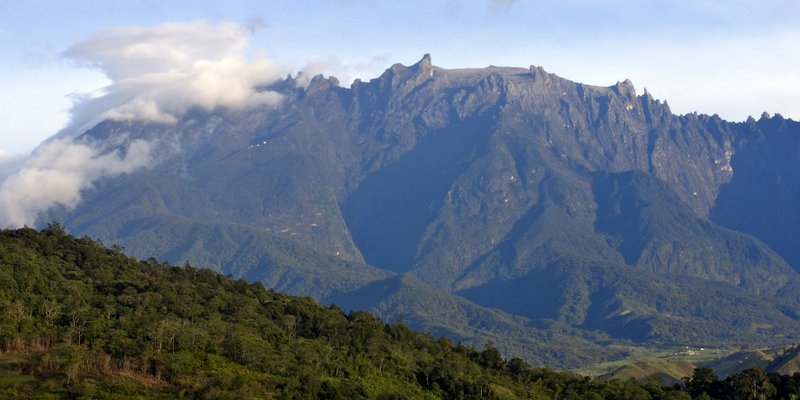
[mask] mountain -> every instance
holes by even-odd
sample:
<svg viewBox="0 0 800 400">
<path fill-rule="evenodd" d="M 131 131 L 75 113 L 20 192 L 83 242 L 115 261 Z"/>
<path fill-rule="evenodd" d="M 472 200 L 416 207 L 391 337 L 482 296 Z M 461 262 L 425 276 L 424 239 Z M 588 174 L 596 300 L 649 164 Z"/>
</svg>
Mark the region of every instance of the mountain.
<svg viewBox="0 0 800 400">
<path fill-rule="evenodd" d="M 263 89 L 282 93 L 281 105 L 241 110 L 190 111 L 175 125 L 130 121 L 104 121 L 75 139 L 111 151 L 137 139 L 158 144 L 151 167 L 96 183 L 75 209 L 51 208 L 39 221 L 62 221 L 70 232 L 121 245 L 129 254 L 211 267 L 226 274 L 261 281 L 273 288 L 381 312 L 386 318 L 404 317 L 413 325 L 474 342 L 493 335 L 509 354 L 523 354 L 530 363 L 572 367 L 588 363 L 585 350 L 545 358 L 522 339 L 534 328 L 575 337 L 576 343 L 618 341 L 640 345 L 709 345 L 780 344 L 798 339 L 800 324 L 799 278 L 800 123 L 775 115 L 735 124 L 715 116 L 673 114 L 667 104 L 646 93 L 638 95 L 629 80 L 605 88 L 573 82 L 537 68 L 444 69 L 434 66 L 428 55 L 412 66 L 394 65 L 377 78 L 342 88 L 334 77 L 315 76 L 305 88 L 290 77 Z M 484 322 L 492 321 L 510 334 L 502 336 Z M 444 312 L 430 312 L 430 304 L 442 304 Z"/>
</svg>

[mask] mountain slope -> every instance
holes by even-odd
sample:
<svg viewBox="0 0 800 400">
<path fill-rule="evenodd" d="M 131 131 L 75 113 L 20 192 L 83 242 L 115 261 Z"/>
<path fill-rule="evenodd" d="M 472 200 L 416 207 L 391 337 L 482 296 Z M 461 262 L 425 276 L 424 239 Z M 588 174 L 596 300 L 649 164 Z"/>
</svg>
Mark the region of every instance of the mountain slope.
<svg viewBox="0 0 800 400">
<path fill-rule="evenodd" d="M 324 299 L 349 309 L 367 310 L 388 321 L 401 320 L 416 329 L 452 338 L 457 341 L 479 346 L 492 341 L 506 356 L 526 358 L 535 365 L 545 365 L 554 368 L 572 368 L 599 360 L 615 359 L 623 357 L 625 353 L 604 347 L 596 342 L 611 342 L 608 338 L 593 332 L 577 330 L 545 320 L 536 321 L 513 316 L 500 311 L 478 306 L 460 297 L 437 290 L 409 275 L 399 275 L 384 280 L 372 282 L 355 291 Z"/>
<path fill-rule="evenodd" d="M 711 218 L 722 225 L 753 235 L 768 244 L 800 272 L 800 240 L 797 233 L 800 228 L 800 213 L 797 206 L 800 195 L 800 145 L 798 124 L 779 115 L 769 118 L 765 114 L 757 121 L 750 119 L 745 123 L 737 125 L 739 133 L 736 144 L 737 154 L 731 163 L 736 172 L 731 182 L 722 188 L 718 200 L 711 212 Z"/>
<path fill-rule="evenodd" d="M 800 346 L 796 346 L 784 350 L 784 353 L 774 358 L 765 368 L 766 370 L 784 375 L 793 375 L 800 372 Z"/>
<path fill-rule="evenodd" d="M 285 96 L 282 105 L 246 110 L 192 111 L 174 125 L 105 121 L 76 139 L 112 149 L 136 138 L 159 142 L 154 164 L 147 169 L 97 183 L 75 210 L 53 209 L 40 219 L 62 221 L 71 231 L 121 245 L 132 254 L 180 263 L 187 261 L 316 298 L 336 298 L 397 274 L 411 274 L 436 290 L 455 294 L 479 305 L 570 329 L 602 331 L 598 336 L 647 343 L 774 343 L 795 339 L 800 315 L 800 290 L 796 252 L 800 229 L 795 229 L 800 196 L 795 171 L 800 158 L 800 123 L 777 116 L 740 124 L 727 122 L 716 116 L 672 114 L 667 104 L 636 92 L 630 80 L 603 88 L 569 81 L 538 68 L 442 69 L 427 56 L 414 66 L 393 65 L 378 78 L 343 89 L 335 78 L 314 77 L 305 88 L 290 77 L 268 88 Z M 481 321 L 462 306 L 444 331 L 464 332 L 463 319 L 478 338 Z M 394 290 L 365 306 L 400 303 Z M 420 311 L 420 326 L 442 326 L 442 320 Z M 404 306 L 424 307 L 409 296 L 401 297 Z"/>
<path fill-rule="evenodd" d="M 708 221 L 694 216 L 662 182 L 641 172 L 628 172 L 601 178 L 595 181 L 594 190 L 598 204 L 596 228 L 603 233 L 625 259 L 626 263 L 646 270 L 674 275 L 690 276 L 731 283 L 757 293 L 775 294 L 783 289 L 795 291 L 800 283 L 797 275 L 785 261 L 767 246 L 747 235 L 723 229 Z"/>
</svg>

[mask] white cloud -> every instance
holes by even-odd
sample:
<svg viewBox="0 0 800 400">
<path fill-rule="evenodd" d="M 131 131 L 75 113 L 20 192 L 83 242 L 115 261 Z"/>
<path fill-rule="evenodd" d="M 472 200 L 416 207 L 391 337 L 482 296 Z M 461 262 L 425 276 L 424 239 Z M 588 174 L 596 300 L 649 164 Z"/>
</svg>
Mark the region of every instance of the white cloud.
<svg viewBox="0 0 800 400">
<path fill-rule="evenodd" d="M 308 85 L 313 77 L 320 74 L 331 77 L 335 77 L 339 81 L 341 86 L 349 86 L 356 78 L 368 80 L 381 75 L 384 71 L 393 61 L 388 54 L 382 54 L 360 61 L 355 60 L 345 61 L 339 57 L 332 55 L 324 57 L 318 57 L 305 61 L 304 65 L 301 69 L 301 73 L 296 78 L 298 87 L 304 87 Z"/>
<path fill-rule="evenodd" d="M 124 152 L 118 150 L 102 153 L 94 146 L 88 143 L 80 143 L 67 139 L 56 139 L 42 145 L 27 159 L 21 169 L 9 176 L 0 187 L 0 222 L 4 226 L 33 225 L 39 212 L 57 205 L 72 209 L 81 201 L 81 190 L 89 188 L 100 177 L 115 177 L 152 164 L 151 150 L 154 144 L 141 140 L 134 140 L 129 144 Z"/>
<path fill-rule="evenodd" d="M 317 58 L 308 61 L 302 69 L 301 73 L 297 75 L 296 80 L 297 87 L 306 87 L 314 76 L 321 74 L 335 77 L 342 82 L 352 81 L 352 66 L 346 65 L 337 57 L 332 56 L 327 57 Z"/>
<path fill-rule="evenodd" d="M 195 106 L 210 111 L 218 107 L 237 108 L 279 103 L 282 97 L 277 93 L 257 89 L 281 78 L 286 71 L 268 59 L 247 60 L 244 53 L 254 27 L 228 23 L 214 25 L 203 22 L 189 23 L 169 23 L 150 28 L 132 27 L 101 30 L 86 40 L 71 47 L 63 54 L 83 65 L 99 69 L 112 81 L 101 96 L 76 103 L 72 111 L 71 135 L 78 134 L 101 119 L 125 120 L 144 120 L 162 123 L 175 123 L 185 112 Z"/>
<path fill-rule="evenodd" d="M 219 108 L 241 108 L 278 104 L 282 99 L 278 93 L 258 89 L 283 77 L 285 71 L 266 59 L 250 60 L 245 57 L 245 50 L 255 25 L 244 26 L 230 23 L 213 25 L 203 22 L 165 24 L 150 28 L 134 27 L 106 29 L 71 47 L 64 54 L 82 65 L 99 69 L 112 82 L 99 93 L 75 95 L 69 125 L 58 134 L 42 144 L 27 158 L 14 157 L 0 151 L 0 226 L 34 225 L 39 212 L 59 205 L 71 210 L 80 203 L 83 191 L 89 189 L 98 179 L 115 177 L 154 164 L 152 149 L 157 149 L 159 141 L 131 140 L 122 134 L 103 143 L 73 139 L 101 120 L 140 120 L 167 124 L 176 123 L 184 113 L 195 107 L 210 111 Z"/>
</svg>

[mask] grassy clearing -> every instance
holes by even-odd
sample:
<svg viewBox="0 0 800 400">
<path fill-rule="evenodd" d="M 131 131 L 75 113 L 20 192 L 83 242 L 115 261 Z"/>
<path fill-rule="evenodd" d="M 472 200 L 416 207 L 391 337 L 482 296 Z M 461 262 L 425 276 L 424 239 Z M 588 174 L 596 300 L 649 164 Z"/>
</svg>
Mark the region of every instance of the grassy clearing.
<svg viewBox="0 0 800 400">
<path fill-rule="evenodd" d="M 731 354 L 730 350 L 721 349 L 679 346 L 663 348 L 654 348 L 631 346 L 611 346 L 617 349 L 627 351 L 630 355 L 623 359 L 595 364 L 577 369 L 571 371 L 586 376 L 595 377 L 607 373 L 638 361 L 683 361 L 695 364 L 716 360 Z"/>
</svg>

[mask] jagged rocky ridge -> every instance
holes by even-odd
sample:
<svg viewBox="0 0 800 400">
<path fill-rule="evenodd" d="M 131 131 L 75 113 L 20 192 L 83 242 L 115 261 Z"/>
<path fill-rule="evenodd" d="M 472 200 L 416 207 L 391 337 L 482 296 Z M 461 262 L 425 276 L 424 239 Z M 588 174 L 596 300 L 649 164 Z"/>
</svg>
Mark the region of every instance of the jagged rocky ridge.
<svg viewBox="0 0 800 400">
<path fill-rule="evenodd" d="M 554 324 L 584 331 L 596 340 L 627 340 L 648 344 L 693 342 L 722 344 L 793 340 L 800 325 L 800 215 L 800 124 L 777 115 L 739 123 L 727 122 L 714 115 L 673 115 L 666 103 L 636 92 L 630 80 L 603 88 L 573 82 L 536 68 L 443 69 L 433 65 L 428 55 L 410 68 L 396 63 L 378 78 L 343 89 L 335 78 L 314 77 L 305 88 L 290 77 L 270 87 L 286 97 L 279 107 L 238 111 L 192 112 L 175 126 L 105 121 L 78 139 L 118 144 L 110 138 L 150 138 L 163 142 L 157 164 L 146 170 L 99 183 L 76 210 L 51 210 L 41 220 L 61 219 L 72 232 L 123 245 L 132 254 L 206 266 L 292 292 L 374 309 L 390 304 L 391 292 L 369 304 L 353 294 L 396 273 L 414 276 L 454 299 L 504 310 L 546 330 Z M 401 316 L 419 321 L 431 317 L 410 308 Z M 504 347 L 537 363 L 522 348 Z M 429 297 L 418 285 L 399 285 Z M 514 342 L 511 334 L 498 342 Z"/>
</svg>

